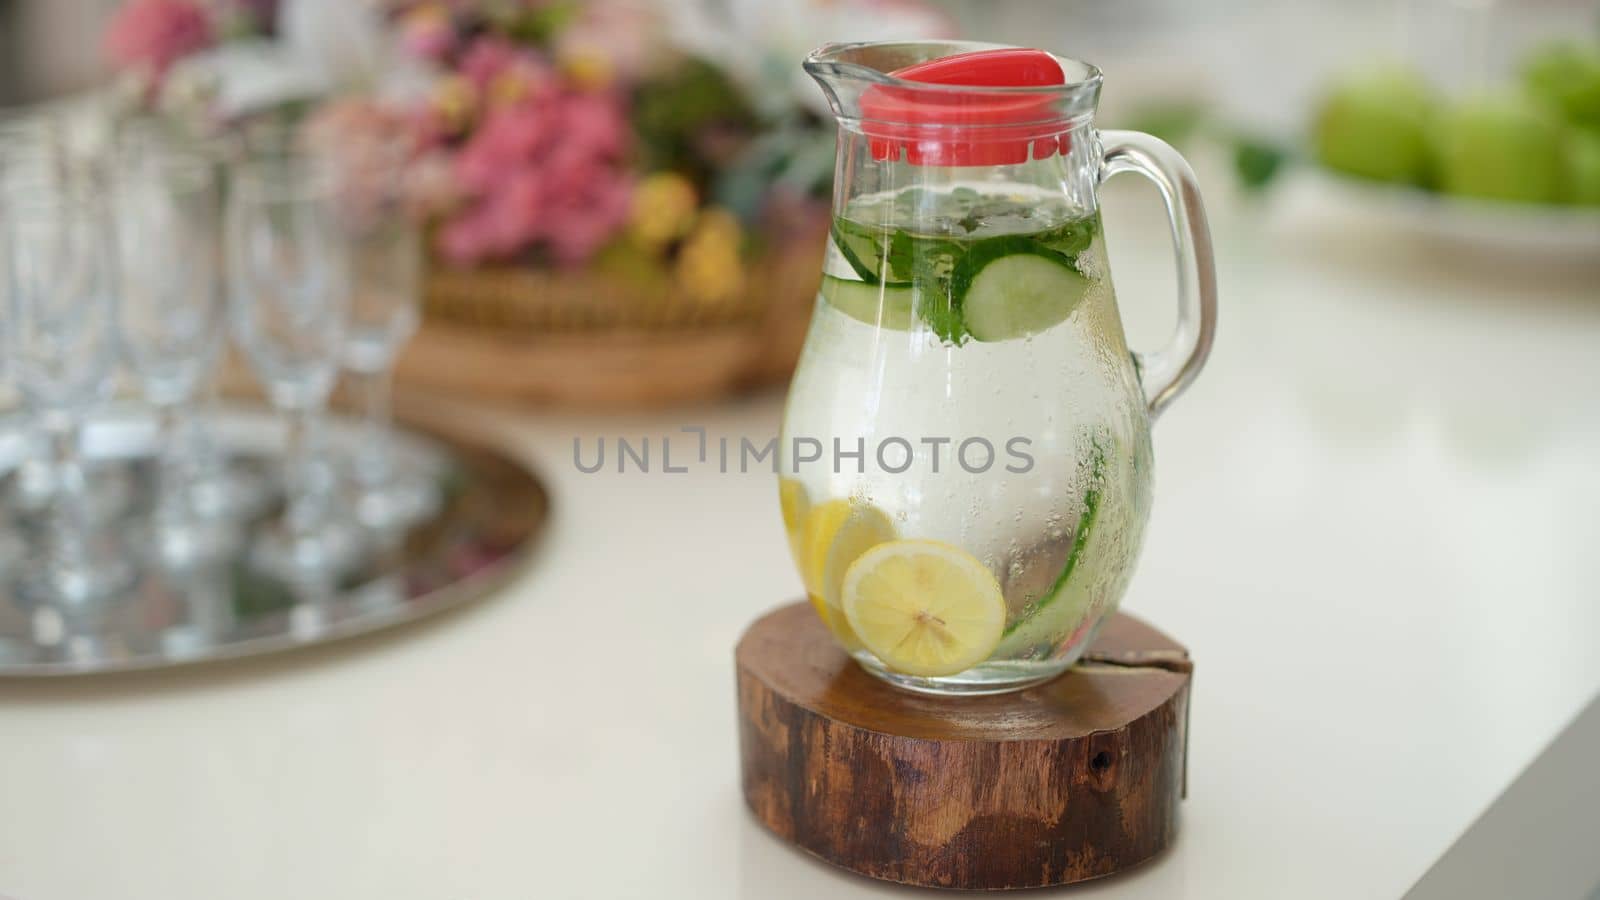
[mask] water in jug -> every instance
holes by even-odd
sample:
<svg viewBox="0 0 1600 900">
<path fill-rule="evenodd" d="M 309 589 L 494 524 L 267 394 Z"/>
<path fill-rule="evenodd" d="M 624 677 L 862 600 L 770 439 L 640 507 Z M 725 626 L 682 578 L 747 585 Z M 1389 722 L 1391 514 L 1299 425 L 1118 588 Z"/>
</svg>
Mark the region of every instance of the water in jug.
<svg viewBox="0 0 1600 900">
<path fill-rule="evenodd" d="M 1037 50 L 964 42 L 892 42 L 824 46 L 807 57 L 804 68 L 820 84 L 839 123 L 832 230 L 813 319 L 789 394 L 778 448 L 780 502 L 793 554 L 815 610 L 843 648 L 870 672 L 907 689 L 941 694 L 1006 692 L 1054 678 L 1078 658 L 1119 603 L 1129 581 L 1150 511 L 1152 461 L 1149 421 L 1196 376 L 1209 351 L 1215 320 L 1215 276 L 1204 215 L 1192 172 L 1171 147 L 1148 135 L 1094 128 L 1102 75 L 1091 65 Z M 1167 203 L 1177 260 L 1179 312 L 1176 334 L 1159 353 L 1130 353 L 1117 309 L 1097 204 L 1098 185 L 1120 171 L 1151 178 Z"/>
</svg>

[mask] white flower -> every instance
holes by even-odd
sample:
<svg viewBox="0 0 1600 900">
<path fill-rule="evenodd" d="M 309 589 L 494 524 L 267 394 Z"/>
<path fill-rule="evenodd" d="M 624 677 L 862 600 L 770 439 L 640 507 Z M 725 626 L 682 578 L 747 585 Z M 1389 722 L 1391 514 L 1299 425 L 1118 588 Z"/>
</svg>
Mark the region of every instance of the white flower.
<svg viewBox="0 0 1600 900">
<path fill-rule="evenodd" d="M 216 86 L 218 112 L 227 117 L 291 101 L 315 98 L 336 90 L 357 87 L 370 88 L 389 95 L 417 93 L 425 79 L 417 65 L 393 52 L 388 26 L 378 5 L 368 0 L 283 0 L 279 10 L 277 38 L 233 41 L 181 61 L 173 75 L 206 81 Z"/>
</svg>

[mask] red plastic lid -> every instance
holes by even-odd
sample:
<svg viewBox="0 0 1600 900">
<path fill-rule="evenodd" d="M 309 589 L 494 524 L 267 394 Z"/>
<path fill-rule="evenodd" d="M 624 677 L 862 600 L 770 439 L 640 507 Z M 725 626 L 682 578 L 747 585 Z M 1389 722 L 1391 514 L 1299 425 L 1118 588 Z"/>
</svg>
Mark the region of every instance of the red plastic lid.
<svg viewBox="0 0 1600 900">
<path fill-rule="evenodd" d="M 1024 93 L 934 91 L 875 84 L 864 93 L 861 101 L 863 125 L 875 160 L 905 159 L 913 165 L 975 166 L 1015 164 L 1056 154 L 1069 152 L 1070 142 L 1052 108 L 1059 99 L 1058 92 Z M 1066 79 L 1057 58 L 1041 50 L 1009 48 L 956 54 L 919 63 L 890 73 L 892 77 L 905 81 L 984 88 L 1001 87 L 1062 86 Z"/>
</svg>

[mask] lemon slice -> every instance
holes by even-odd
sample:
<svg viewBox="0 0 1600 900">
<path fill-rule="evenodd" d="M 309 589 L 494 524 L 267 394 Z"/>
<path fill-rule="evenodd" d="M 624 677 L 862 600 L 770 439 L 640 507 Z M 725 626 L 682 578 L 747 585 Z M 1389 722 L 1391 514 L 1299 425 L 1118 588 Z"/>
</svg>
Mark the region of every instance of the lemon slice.
<svg viewBox="0 0 1600 900">
<path fill-rule="evenodd" d="M 840 592 L 846 570 L 855 559 L 871 547 L 895 538 L 893 523 L 883 511 L 869 504 L 834 498 L 812 507 L 805 523 L 798 553 L 804 582 L 813 605 L 824 622 L 847 648 L 853 649 L 859 645 L 849 627 L 840 605 Z"/>
<path fill-rule="evenodd" d="M 893 523 L 886 513 L 870 504 L 842 499 L 832 499 L 812 507 L 806 521 L 802 541 L 802 576 L 809 590 L 821 594 L 836 605 L 845 570 L 865 549 L 895 538 Z"/>
<path fill-rule="evenodd" d="M 792 555 L 796 562 L 809 598 L 821 619 L 835 634 L 840 631 L 817 589 L 819 567 L 813 564 L 809 550 L 811 539 L 812 505 L 806 487 L 796 479 L 779 478 L 779 498 L 784 524 Z M 824 520 L 836 517 L 824 514 Z M 844 622 L 840 612 L 839 623 Z"/>
<path fill-rule="evenodd" d="M 897 539 L 894 526 L 888 515 L 876 507 L 865 505 L 855 507 L 835 533 L 823 559 L 820 585 L 825 600 L 831 608 L 842 611 L 841 598 L 842 587 L 849 567 L 861 556 L 873 547 Z"/>
<path fill-rule="evenodd" d="M 1001 639 L 1007 610 L 1000 586 L 994 575 L 979 560 L 958 547 L 932 540 L 900 540 L 880 544 L 861 554 L 845 573 L 842 588 L 842 608 L 855 636 L 890 669 L 915 676 L 946 676 L 964 671 L 991 656 Z"/>
<path fill-rule="evenodd" d="M 811 507 L 804 521 L 799 542 L 799 562 L 802 578 L 808 591 L 820 596 L 822 592 L 823 574 L 828 552 L 837 534 L 851 514 L 853 508 L 846 499 L 830 499 Z"/>
<path fill-rule="evenodd" d="M 799 480 L 788 478 L 779 478 L 779 496 L 784 525 L 792 554 L 798 563 L 801 559 L 805 524 L 810 512 L 811 505 L 808 493 L 804 485 Z"/>
</svg>

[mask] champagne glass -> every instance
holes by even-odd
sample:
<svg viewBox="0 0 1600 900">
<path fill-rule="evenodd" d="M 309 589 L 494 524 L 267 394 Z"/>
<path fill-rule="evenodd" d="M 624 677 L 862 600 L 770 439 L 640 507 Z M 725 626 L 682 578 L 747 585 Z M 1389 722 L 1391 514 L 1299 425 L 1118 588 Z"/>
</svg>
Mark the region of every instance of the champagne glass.
<svg viewBox="0 0 1600 900">
<path fill-rule="evenodd" d="M 34 131 L 29 122 L 18 114 L 10 111 L 0 111 L 0 188 L 9 183 L 13 173 L 17 168 L 17 156 L 26 153 L 32 144 Z M 11 347 L 8 335 L 9 315 L 3 314 L 7 311 L 4 302 L 0 300 L 0 391 L 10 390 Z M 0 290 L 4 289 L 8 276 L 4 268 L 0 268 Z M 0 267 L 8 261 L 4 254 L 0 254 Z M 5 210 L 0 207 L 0 217 L 4 216 Z"/>
<path fill-rule="evenodd" d="M 52 179 L 8 181 L 4 185 L 4 219 L 7 286 L 5 315 L 11 324 L 15 379 L 24 403 L 48 438 L 55 476 L 41 559 L 29 569 L 24 587 L 44 599 L 72 605 L 102 597 L 128 584 L 133 572 L 91 513 L 81 449 L 81 431 L 89 411 L 109 392 L 115 369 L 116 347 L 111 223 L 101 202 L 84 186 Z"/>
<path fill-rule="evenodd" d="M 4 204 L 17 202 L 10 196 L 12 187 L 38 189 L 45 185 L 65 185 L 67 180 L 64 145 L 60 125 L 56 118 L 37 109 L 9 109 L 0 114 L 0 218 L 5 216 Z M 15 512 L 36 512 L 46 508 L 54 489 L 55 475 L 43 453 L 28 452 L 11 476 L 6 499 Z M 8 342 L 15 336 L 5 298 L 0 298 L 0 307 L 6 314 L 0 315 L 0 341 Z M 7 359 L 0 361 L 0 379 L 14 386 L 14 347 L 8 345 Z M 0 253 L 0 292 L 10 290 L 9 255 Z M 30 431 L 24 437 L 31 451 L 34 434 Z"/>
<path fill-rule="evenodd" d="M 0 412 L 10 416 L 19 400 L 13 392 L 12 373 L 14 350 L 11 337 L 9 254 L 7 250 L 6 208 L 4 186 L 10 183 L 18 168 L 19 157 L 27 155 L 35 146 L 36 131 L 33 120 L 12 110 L 0 111 Z M 20 560 L 22 547 L 9 507 L 16 504 L 0 502 L 0 573 L 10 573 Z M 21 494 L 18 489 L 10 493 Z M 0 495 L 0 501 L 8 499 Z"/>
<path fill-rule="evenodd" d="M 0 111 L 0 195 L 13 195 L 9 201 L 20 208 L 29 206 L 25 199 L 47 191 L 93 199 L 98 174 L 81 153 L 74 153 L 63 114 L 46 106 Z M 29 451 L 10 476 L 5 498 L 15 513 L 31 515 L 49 511 L 61 476 L 50 455 L 42 446 L 42 429 L 33 429 L 26 436 Z M 81 473 L 90 480 L 84 512 L 101 523 L 112 519 L 125 508 L 130 488 L 123 470 L 95 467 Z M 9 285 L 5 262 L 0 262 L 0 293 Z M 0 333 L 9 329 L 4 316 L 0 316 Z"/>
<path fill-rule="evenodd" d="M 188 492 L 195 474 L 185 430 L 188 409 L 216 361 L 222 317 L 219 234 L 221 202 L 219 172 L 213 161 L 203 156 L 137 145 L 122 148 L 110 192 L 119 224 L 117 245 L 118 329 L 125 361 L 157 415 L 159 472 L 150 546 L 156 558 L 170 567 L 183 567 L 218 554 L 228 544 L 228 531 L 196 517 Z"/>
<path fill-rule="evenodd" d="M 9 415 L 17 401 L 12 392 L 11 367 L 14 353 L 10 335 L 9 284 L 9 256 L 5 248 L 6 239 L 4 197 L 0 190 L 0 412 Z M 6 503 L 0 501 L 0 574 L 11 572 L 20 557 L 20 544 Z M 15 125 L 10 116 L 0 115 L 0 188 L 7 184 L 8 158 L 13 152 L 16 140 Z"/>
<path fill-rule="evenodd" d="M 322 584 L 352 563 L 359 548 L 357 531 L 333 514 L 331 480 L 314 456 L 315 429 L 335 381 L 346 332 L 350 295 L 350 255 L 340 208 L 340 180 L 334 167 L 316 156 L 289 154 L 250 160 L 235 168 L 225 220 L 229 280 L 228 313 L 234 335 L 271 401 L 288 419 L 285 471 L 286 509 L 279 525 L 254 548 L 258 565 L 298 583 Z"/>
<path fill-rule="evenodd" d="M 42 133 L 33 120 L 15 111 L 0 111 L 0 203 L 4 200 L 3 188 L 15 178 L 18 171 L 25 169 L 29 157 L 35 155 L 38 148 L 49 145 L 47 141 L 38 140 Z M 0 251 L 0 396 L 5 397 L 8 408 L 12 399 L 8 393 L 11 383 L 12 348 L 9 335 L 10 318 L 4 296 L 9 277 L 7 267 L 8 257 Z M 0 221 L 5 216 L 5 209 L 0 206 Z M 5 236 L 0 230 L 0 239 Z"/>
<path fill-rule="evenodd" d="M 231 464 L 228 453 L 217 441 L 210 426 L 220 414 L 220 381 L 215 372 L 227 349 L 222 327 L 211 329 L 204 346 L 208 366 L 186 406 L 182 455 L 189 505 L 195 516 L 214 526 L 222 538 L 232 537 L 241 523 L 257 517 L 271 502 L 272 486 L 254 470 Z M 181 169 L 194 165 L 212 165 L 217 210 L 215 234 L 209 245 L 218 255 L 214 273 L 222 272 L 221 207 L 225 180 L 221 177 L 222 165 L 236 156 L 236 137 L 227 133 L 204 135 L 175 132 L 170 123 L 158 118 L 136 117 L 119 124 L 117 146 L 121 169 L 137 168 L 141 161 L 157 163 L 174 158 L 182 160 L 177 176 L 183 180 Z"/>
<path fill-rule="evenodd" d="M 378 531 L 397 530 L 428 515 L 440 502 L 436 487 L 427 474 L 402 467 L 392 450 L 391 420 L 392 370 L 400 349 L 415 334 L 420 318 L 421 239 L 418 226 L 405 209 L 406 143 L 365 140 L 342 148 L 341 155 L 357 176 L 352 179 L 346 221 L 354 259 L 351 317 L 342 355 L 343 366 L 362 407 L 363 432 L 350 460 L 355 492 L 355 512 L 362 523 Z"/>
</svg>

